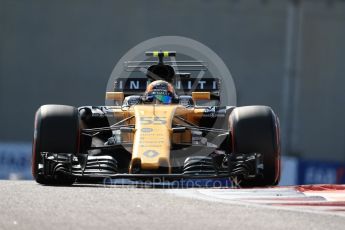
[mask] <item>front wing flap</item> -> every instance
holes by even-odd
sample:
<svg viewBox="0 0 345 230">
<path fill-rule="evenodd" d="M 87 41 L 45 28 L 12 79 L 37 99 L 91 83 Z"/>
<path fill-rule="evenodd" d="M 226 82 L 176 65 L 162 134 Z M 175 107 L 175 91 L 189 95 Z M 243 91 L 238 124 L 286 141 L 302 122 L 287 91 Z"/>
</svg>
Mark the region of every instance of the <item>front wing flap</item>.
<svg viewBox="0 0 345 230">
<path fill-rule="evenodd" d="M 168 180 L 191 179 L 225 178 L 231 178 L 240 176 L 245 178 L 252 177 L 256 177 L 262 175 L 263 166 L 262 159 L 262 154 L 258 153 L 246 154 L 227 154 L 226 158 L 223 162 L 222 167 L 217 169 L 212 173 L 208 173 L 204 171 L 197 171 L 185 173 L 184 172 L 167 174 L 153 173 L 136 174 L 126 173 L 121 173 L 117 172 L 117 162 L 112 156 L 90 156 L 86 154 L 79 154 L 79 157 L 71 153 L 54 153 L 42 152 L 42 164 L 39 165 L 39 173 L 53 177 L 60 174 L 77 178 L 103 179 L 107 178 L 116 179 L 124 178 L 125 179 L 144 180 L 158 178 L 163 178 Z"/>
</svg>

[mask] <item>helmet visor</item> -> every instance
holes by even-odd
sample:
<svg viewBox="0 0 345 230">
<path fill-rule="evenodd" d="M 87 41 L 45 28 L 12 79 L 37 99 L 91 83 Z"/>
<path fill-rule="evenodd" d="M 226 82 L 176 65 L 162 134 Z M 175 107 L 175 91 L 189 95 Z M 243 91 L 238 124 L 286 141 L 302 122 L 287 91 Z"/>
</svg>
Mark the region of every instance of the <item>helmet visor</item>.
<svg viewBox="0 0 345 230">
<path fill-rule="evenodd" d="M 170 104 L 172 100 L 172 97 L 168 95 L 154 94 L 153 93 L 154 98 L 164 104 Z"/>
</svg>

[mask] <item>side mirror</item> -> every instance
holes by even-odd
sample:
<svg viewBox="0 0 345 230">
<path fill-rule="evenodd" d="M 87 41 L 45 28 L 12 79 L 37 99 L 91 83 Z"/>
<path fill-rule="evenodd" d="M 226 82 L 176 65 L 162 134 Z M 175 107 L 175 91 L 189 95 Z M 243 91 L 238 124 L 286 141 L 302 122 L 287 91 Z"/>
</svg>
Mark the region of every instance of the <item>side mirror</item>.
<svg viewBox="0 0 345 230">
<path fill-rule="evenodd" d="M 210 97 L 210 92 L 192 92 L 192 98 L 194 101 L 201 100 L 210 100 L 211 96 Z"/>
<path fill-rule="evenodd" d="M 107 100 L 122 101 L 124 100 L 124 93 L 122 92 L 106 92 L 106 98 Z"/>
</svg>

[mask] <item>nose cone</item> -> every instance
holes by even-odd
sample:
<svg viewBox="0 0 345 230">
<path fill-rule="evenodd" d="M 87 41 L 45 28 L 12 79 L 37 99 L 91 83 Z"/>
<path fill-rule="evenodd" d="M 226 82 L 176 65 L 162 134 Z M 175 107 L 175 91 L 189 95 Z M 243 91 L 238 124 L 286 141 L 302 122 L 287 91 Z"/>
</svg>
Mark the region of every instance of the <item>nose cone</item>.
<svg viewBox="0 0 345 230">
<path fill-rule="evenodd" d="M 172 133 L 171 132 L 172 122 L 177 105 L 138 105 L 134 107 L 135 113 L 135 125 L 136 131 L 134 135 L 133 151 L 130 169 L 132 173 L 133 164 L 140 162 L 140 168 L 143 170 L 156 170 L 160 167 L 168 167 L 170 173 L 170 154 Z"/>
</svg>

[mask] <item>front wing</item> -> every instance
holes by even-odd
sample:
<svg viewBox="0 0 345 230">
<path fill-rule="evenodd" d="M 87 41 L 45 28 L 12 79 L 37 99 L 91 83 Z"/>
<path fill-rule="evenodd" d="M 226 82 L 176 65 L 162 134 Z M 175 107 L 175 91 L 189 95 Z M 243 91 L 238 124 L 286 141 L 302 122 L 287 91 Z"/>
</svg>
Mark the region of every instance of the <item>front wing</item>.
<svg viewBox="0 0 345 230">
<path fill-rule="evenodd" d="M 44 152 L 42 155 L 42 164 L 39 165 L 39 173 L 43 173 L 46 177 L 53 177 L 61 175 L 73 177 L 77 179 L 104 179 L 108 178 L 113 179 L 120 179 L 147 180 L 158 178 L 163 178 L 167 180 L 194 179 L 227 178 L 245 177 L 244 178 L 261 176 L 263 170 L 262 155 L 258 153 L 246 154 L 228 154 L 227 159 L 228 164 L 211 172 L 206 170 L 197 170 L 185 172 L 168 174 L 152 173 L 143 173 L 139 174 L 129 173 L 122 173 L 116 172 L 116 161 L 110 156 L 89 156 L 85 154 L 81 154 L 77 157 L 75 154 L 69 153 L 50 153 Z"/>
</svg>

